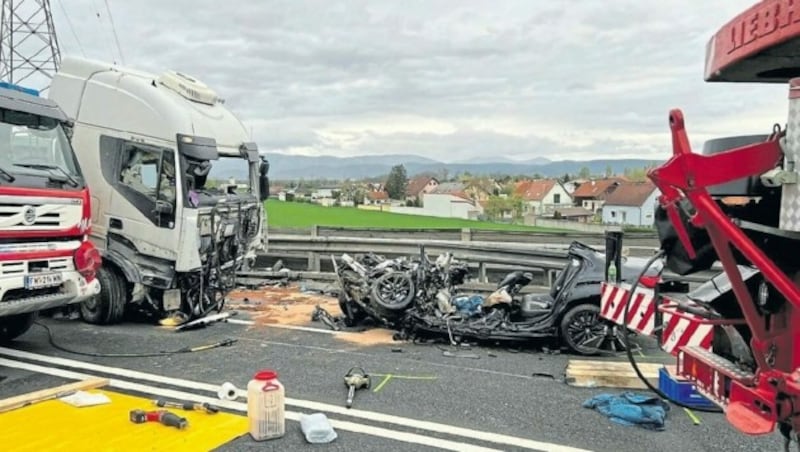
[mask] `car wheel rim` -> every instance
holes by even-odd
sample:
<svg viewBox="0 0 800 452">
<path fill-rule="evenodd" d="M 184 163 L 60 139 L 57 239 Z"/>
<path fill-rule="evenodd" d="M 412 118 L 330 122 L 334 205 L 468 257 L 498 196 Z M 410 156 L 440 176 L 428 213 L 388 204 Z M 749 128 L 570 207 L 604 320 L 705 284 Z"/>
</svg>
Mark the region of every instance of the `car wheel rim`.
<svg viewBox="0 0 800 452">
<path fill-rule="evenodd" d="M 580 311 L 573 316 L 567 328 L 567 334 L 571 343 L 577 350 L 585 352 L 615 352 L 625 350 L 624 345 L 617 328 L 609 326 L 607 322 L 600 318 L 598 312 L 591 310 Z"/>
<path fill-rule="evenodd" d="M 400 305 L 406 298 L 411 290 L 410 281 L 401 274 L 391 274 L 379 282 L 378 292 L 383 302 L 389 305 Z"/>
</svg>

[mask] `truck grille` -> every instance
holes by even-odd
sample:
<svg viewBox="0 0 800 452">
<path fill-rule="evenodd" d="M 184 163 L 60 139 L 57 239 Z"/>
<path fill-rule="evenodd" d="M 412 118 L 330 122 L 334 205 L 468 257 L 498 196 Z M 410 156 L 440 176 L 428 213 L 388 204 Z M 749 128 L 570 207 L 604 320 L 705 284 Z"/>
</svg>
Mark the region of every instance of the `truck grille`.
<svg viewBox="0 0 800 452">
<path fill-rule="evenodd" d="M 32 273 L 43 272 L 61 272 L 74 270 L 74 264 L 72 258 L 53 258 L 53 259 L 18 261 L 0 262 L 0 277 L 20 275 L 24 275 Z"/>
<path fill-rule="evenodd" d="M 82 200 L 78 198 L 57 198 L 0 196 L 0 229 L 7 230 L 63 230 L 78 226 L 82 219 L 83 209 Z"/>
</svg>

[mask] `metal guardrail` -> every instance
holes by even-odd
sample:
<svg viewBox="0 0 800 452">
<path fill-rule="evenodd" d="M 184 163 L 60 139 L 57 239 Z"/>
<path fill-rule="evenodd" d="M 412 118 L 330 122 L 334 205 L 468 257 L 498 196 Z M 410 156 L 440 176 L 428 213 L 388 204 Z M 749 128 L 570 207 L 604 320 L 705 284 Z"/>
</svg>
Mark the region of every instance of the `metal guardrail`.
<svg viewBox="0 0 800 452">
<path fill-rule="evenodd" d="M 391 238 L 406 239 L 417 239 L 422 238 L 434 240 L 494 242 L 502 242 L 536 244 L 556 244 L 567 245 L 576 239 L 590 246 L 604 246 L 604 234 L 570 231 L 545 233 L 541 232 L 502 230 L 488 230 L 467 228 L 457 229 L 417 228 L 413 229 L 365 228 L 314 226 L 310 228 L 299 229 L 270 227 L 269 233 L 277 235 L 297 235 L 335 237 Z M 639 247 L 658 247 L 659 243 L 655 232 L 629 232 L 624 234 L 626 246 Z"/>
<path fill-rule="evenodd" d="M 419 254 L 421 244 L 429 255 L 436 256 L 449 252 L 457 259 L 477 267 L 478 281 L 487 283 L 489 271 L 508 271 L 514 269 L 525 270 L 541 273 L 549 284 L 565 263 L 566 249 L 559 247 L 548 249 L 540 245 L 484 242 L 467 242 L 440 240 L 357 237 L 320 237 L 272 234 L 269 238 L 267 254 L 274 257 L 285 258 L 305 258 L 307 262 L 307 270 L 311 272 L 321 272 L 323 260 L 333 256 L 337 257 L 344 253 L 353 254 L 371 252 L 389 257 L 412 256 Z"/>
</svg>

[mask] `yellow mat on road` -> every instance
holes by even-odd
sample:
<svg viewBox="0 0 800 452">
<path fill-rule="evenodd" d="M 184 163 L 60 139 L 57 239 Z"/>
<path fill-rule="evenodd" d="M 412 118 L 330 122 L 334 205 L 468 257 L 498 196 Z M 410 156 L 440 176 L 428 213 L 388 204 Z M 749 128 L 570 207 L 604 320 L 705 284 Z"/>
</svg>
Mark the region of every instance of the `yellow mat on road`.
<svg viewBox="0 0 800 452">
<path fill-rule="evenodd" d="M 0 414 L 0 436 L 3 450 L 24 451 L 160 451 L 210 451 L 248 432 L 247 417 L 220 412 L 212 415 L 201 412 L 169 409 L 174 413 L 186 418 L 189 424 L 186 429 L 180 430 L 154 422 L 135 424 L 129 420 L 129 412 L 134 409 L 152 410 L 157 409 L 151 400 L 107 391 L 88 391 L 103 393 L 110 398 L 112 403 L 98 406 L 77 408 L 58 400 L 46 401 Z"/>
</svg>

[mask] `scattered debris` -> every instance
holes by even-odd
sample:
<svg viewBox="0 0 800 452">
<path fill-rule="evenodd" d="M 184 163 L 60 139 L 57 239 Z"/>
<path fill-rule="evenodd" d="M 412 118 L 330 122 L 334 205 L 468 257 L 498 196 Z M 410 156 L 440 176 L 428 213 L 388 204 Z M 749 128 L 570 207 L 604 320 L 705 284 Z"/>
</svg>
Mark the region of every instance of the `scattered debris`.
<svg viewBox="0 0 800 452">
<path fill-rule="evenodd" d="M 689 408 L 683 407 L 684 411 L 693 423 L 695 425 L 701 425 L 701 421 L 697 415 L 691 410 Z"/>
<path fill-rule="evenodd" d="M 548 373 L 538 372 L 533 372 L 531 375 L 531 376 L 536 377 L 540 377 L 549 378 L 554 380 L 557 378 L 553 375 Z"/>
<path fill-rule="evenodd" d="M 443 351 L 442 355 L 446 357 L 459 358 L 476 359 L 480 359 L 480 356 L 474 353 L 456 353 L 445 350 L 446 351 Z"/>
<path fill-rule="evenodd" d="M 405 351 L 401 348 L 393 348 L 391 349 L 392 353 L 402 353 Z"/>
<path fill-rule="evenodd" d="M 164 408 L 167 407 L 172 408 L 176 408 L 189 411 L 201 411 L 208 414 L 216 414 L 219 412 L 219 408 L 214 405 L 207 403 L 203 403 L 187 401 L 177 402 L 167 401 L 162 399 L 158 399 L 153 401 L 156 406 Z"/>
<path fill-rule="evenodd" d="M 341 330 L 341 328 L 338 324 L 338 321 L 326 310 L 319 305 L 317 305 L 312 313 L 311 317 L 312 321 L 319 321 L 323 323 L 327 326 L 332 330 L 337 331 Z"/>
<path fill-rule="evenodd" d="M 488 355 L 488 357 L 497 358 L 498 356 L 499 355 L 490 352 L 486 355 Z"/>
<path fill-rule="evenodd" d="M 179 325 L 175 329 L 177 332 L 199 329 L 203 328 L 211 324 L 219 322 L 227 321 L 228 318 L 237 315 L 237 311 L 227 311 L 227 312 L 211 315 L 204 317 Z"/>
<path fill-rule="evenodd" d="M 83 391 L 77 391 L 69 395 L 59 398 L 59 400 L 72 406 L 77 407 L 84 407 L 102 405 L 110 403 L 112 402 L 105 394 L 99 393 L 91 393 Z"/>
<path fill-rule="evenodd" d="M 610 394 L 600 394 L 584 402 L 583 407 L 596 410 L 608 417 L 611 421 L 621 425 L 630 426 L 636 425 L 646 429 L 660 431 L 664 430 L 665 421 L 670 408 L 668 404 L 657 397 L 629 392 L 625 392 L 618 396 Z"/>
<path fill-rule="evenodd" d="M 311 415 L 301 414 L 300 419 L 300 425 L 306 441 L 312 444 L 325 444 L 334 441 L 338 436 L 325 414 L 321 413 L 316 413 Z"/>
</svg>

